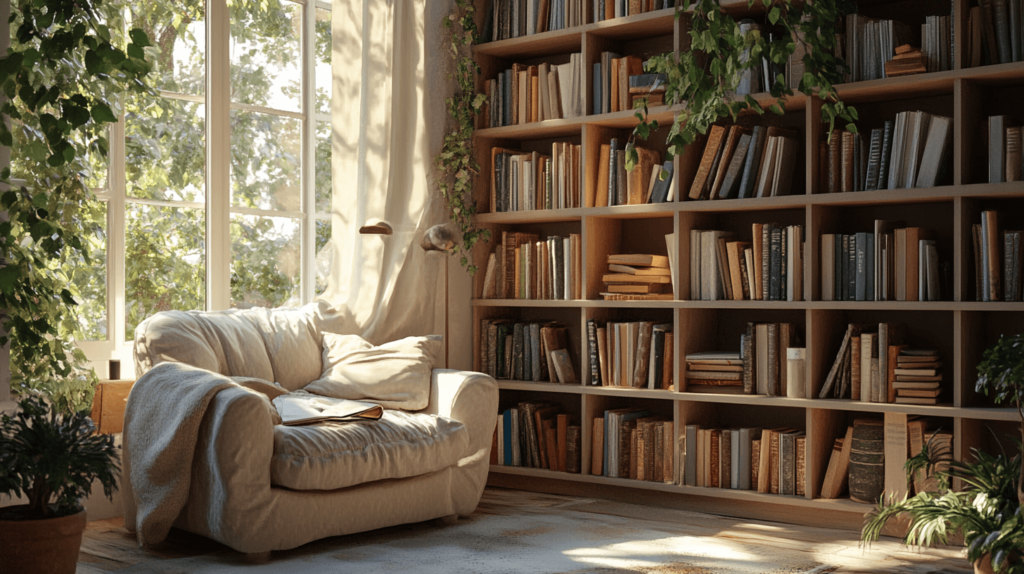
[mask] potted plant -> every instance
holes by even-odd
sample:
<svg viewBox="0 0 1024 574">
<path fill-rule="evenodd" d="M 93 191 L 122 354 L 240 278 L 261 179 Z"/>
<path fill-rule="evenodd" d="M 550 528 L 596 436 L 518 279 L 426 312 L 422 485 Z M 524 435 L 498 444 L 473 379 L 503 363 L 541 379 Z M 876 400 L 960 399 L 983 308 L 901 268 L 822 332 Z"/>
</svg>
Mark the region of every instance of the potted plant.
<svg viewBox="0 0 1024 574">
<path fill-rule="evenodd" d="M 1021 482 L 1024 478 L 1021 448 L 1024 443 L 1015 440 L 1018 452 L 1011 457 L 1006 454 L 992 455 L 972 448 L 973 462 L 952 461 L 949 452 L 931 452 L 929 444 L 906 464 L 909 477 L 922 470 L 937 477 L 939 493 L 922 492 L 901 501 L 881 501 L 878 508 L 869 514 L 862 532 L 862 540 L 877 541 L 886 523 L 905 513 L 911 521 L 903 542 L 909 545 L 947 544 L 951 534 L 962 534 L 968 557 L 978 573 L 1024 574 L 1024 509 Z M 1013 402 L 1024 430 L 1024 335 L 1002 337 L 985 353 L 978 369 L 977 391 L 994 397 L 994 403 Z M 963 485 L 962 490 L 952 491 L 952 479 L 959 479 Z M 949 466 L 945 470 L 936 466 L 940 461 Z"/>
<path fill-rule="evenodd" d="M 0 562 L 7 571 L 25 574 L 44 573 L 74 573 L 86 520 L 86 512 L 80 502 L 91 490 L 94 481 L 99 481 L 107 497 L 111 499 L 117 488 L 116 477 L 119 473 L 118 454 L 111 435 L 94 434 L 95 426 L 85 411 L 64 414 L 52 404 L 33 395 L 20 401 L 18 414 L 0 416 L 0 493 L 29 500 L 27 504 L 0 508 Z"/>
</svg>

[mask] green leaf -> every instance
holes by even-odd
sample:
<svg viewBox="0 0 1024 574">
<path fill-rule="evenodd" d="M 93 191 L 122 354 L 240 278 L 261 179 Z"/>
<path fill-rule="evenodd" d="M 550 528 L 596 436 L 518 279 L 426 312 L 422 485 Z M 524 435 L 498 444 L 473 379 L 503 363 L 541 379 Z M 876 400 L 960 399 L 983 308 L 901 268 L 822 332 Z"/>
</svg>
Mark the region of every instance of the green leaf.
<svg viewBox="0 0 1024 574">
<path fill-rule="evenodd" d="M 20 274 L 18 267 L 12 265 L 8 265 L 0 269 L 0 291 L 6 294 L 11 294 Z"/>
<path fill-rule="evenodd" d="M 94 104 L 92 108 L 92 118 L 98 123 L 113 123 L 117 121 L 117 118 L 109 106 L 103 102 Z"/>
<path fill-rule="evenodd" d="M 773 25 L 777 24 L 781 14 L 780 9 L 776 6 L 769 11 L 768 16 L 769 22 Z"/>
<path fill-rule="evenodd" d="M 146 47 L 151 45 L 150 40 L 146 32 L 139 28 L 135 28 L 129 31 L 129 36 L 131 39 L 132 43 L 137 45 L 140 47 Z"/>
</svg>

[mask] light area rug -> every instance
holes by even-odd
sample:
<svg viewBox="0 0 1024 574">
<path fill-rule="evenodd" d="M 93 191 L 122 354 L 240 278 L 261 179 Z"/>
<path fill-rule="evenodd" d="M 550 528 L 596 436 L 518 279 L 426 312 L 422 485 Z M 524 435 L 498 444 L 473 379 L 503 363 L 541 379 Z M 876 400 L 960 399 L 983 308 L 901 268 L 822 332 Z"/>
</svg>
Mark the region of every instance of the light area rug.
<svg viewBox="0 0 1024 574">
<path fill-rule="evenodd" d="M 174 530 L 166 543 L 154 551 L 140 550 L 115 519 L 91 523 L 85 537 L 78 573 L 214 574 L 261 573 L 315 574 L 380 572 L 430 574 L 482 573 L 597 573 L 708 574 L 869 572 L 965 574 L 971 572 L 958 549 L 945 548 L 914 552 L 889 539 L 863 549 L 857 541 L 856 533 L 723 517 L 622 503 L 488 488 L 476 513 L 453 522 L 433 521 L 318 541 L 290 551 L 273 552 L 269 564 L 246 564 L 242 555 L 198 536 Z"/>
</svg>

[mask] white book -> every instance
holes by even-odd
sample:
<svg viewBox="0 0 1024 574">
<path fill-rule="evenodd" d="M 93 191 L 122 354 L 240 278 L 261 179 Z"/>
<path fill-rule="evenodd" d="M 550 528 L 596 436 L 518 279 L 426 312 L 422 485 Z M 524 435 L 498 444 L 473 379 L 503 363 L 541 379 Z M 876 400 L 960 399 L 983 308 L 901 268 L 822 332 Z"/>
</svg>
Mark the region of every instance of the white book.
<svg viewBox="0 0 1024 574">
<path fill-rule="evenodd" d="M 573 62 L 555 65 L 554 66 L 557 76 L 559 91 L 559 97 L 563 113 L 561 117 L 566 118 L 574 117 L 574 108 L 572 104 L 573 82 Z"/>
<path fill-rule="evenodd" d="M 678 298 L 678 283 L 677 250 L 677 246 L 674 233 L 665 236 L 672 286 L 673 298 Z"/>
<path fill-rule="evenodd" d="M 915 186 L 921 188 L 934 187 L 937 183 L 939 171 L 944 167 L 942 164 L 948 156 L 948 150 L 951 145 L 953 131 L 951 118 L 933 115 L 928 131 L 923 150 L 920 167 Z"/>
<path fill-rule="evenodd" d="M 768 139 L 766 143 L 766 150 L 764 153 L 764 158 L 761 164 L 760 176 L 756 188 L 756 193 L 755 197 L 761 198 L 770 195 L 771 185 L 774 179 L 774 171 L 776 168 L 776 149 L 782 137 L 775 136 Z"/>
<path fill-rule="evenodd" d="M 690 231 L 690 256 L 689 265 L 690 287 L 690 300 L 702 300 L 701 257 L 701 241 L 702 234 L 701 230 L 694 229 Z"/>
<path fill-rule="evenodd" d="M 860 341 L 861 345 L 860 356 L 861 365 L 860 366 L 861 380 L 860 395 L 859 400 L 863 402 L 871 402 L 872 376 L 873 365 L 872 361 L 873 355 L 877 353 L 877 347 L 875 344 L 875 335 L 872 333 L 862 333 Z"/>
<path fill-rule="evenodd" d="M 896 189 L 902 176 L 902 165 L 905 135 L 908 112 L 899 112 L 896 117 L 894 132 L 891 144 L 891 152 L 890 156 L 887 189 Z"/>
<path fill-rule="evenodd" d="M 908 155 L 905 159 L 907 165 L 902 186 L 904 188 L 913 188 L 916 182 L 918 169 L 920 164 L 925 145 L 925 139 L 927 135 L 931 118 L 931 114 L 924 112 L 918 111 L 913 113 L 914 117 L 913 128 L 908 139 Z"/>
</svg>

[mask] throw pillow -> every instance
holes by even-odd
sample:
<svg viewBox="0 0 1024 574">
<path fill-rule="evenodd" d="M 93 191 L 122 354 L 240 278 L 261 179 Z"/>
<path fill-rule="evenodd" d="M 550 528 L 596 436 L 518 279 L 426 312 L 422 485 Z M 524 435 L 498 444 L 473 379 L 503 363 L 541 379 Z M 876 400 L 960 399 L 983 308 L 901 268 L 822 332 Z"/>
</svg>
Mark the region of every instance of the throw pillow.
<svg viewBox="0 0 1024 574">
<path fill-rule="evenodd" d="M 412 411 L 425 409 L 429 401 L 431 370 L 442 348 L 442 340 L 436 337 L 410 337 L 376 346 L 355 335 L 323 333 L 323 372 L 320 378 L 308 384 L 304 389 L 311 393 L 337 398 L 355 400 L 369 400 L 385 407 Z"/>
</svg>

